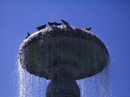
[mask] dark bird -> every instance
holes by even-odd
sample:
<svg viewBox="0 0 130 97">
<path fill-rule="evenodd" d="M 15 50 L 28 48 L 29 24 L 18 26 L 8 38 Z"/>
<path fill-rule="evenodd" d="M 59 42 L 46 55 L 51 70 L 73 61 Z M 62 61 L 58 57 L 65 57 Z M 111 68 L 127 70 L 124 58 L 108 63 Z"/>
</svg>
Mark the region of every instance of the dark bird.
<svg viewBox="0 0 130 97">
<path fill-rule="evenodd" d="M 67 28 L 70 33 L 72 29 L 71 26 L 68 24 L 69 23 L 63 20 L 61 20 Z"/>
<path fill-rule="evenodd" d="M 45 25 L 40 26 L 35 29 L 38 29 L 38 31 L 44 29 L 46 27 L 46 23 Z"/>
<path fill-rule="evenodd" d="M 24 39 L 26 39 L 30 36 L 29 32 L 26 33 L 28 34 L 27 37 Z"/>
<path fill-rule="evenodd" d="M 48 22 L 49 26 L 53 26 L 55 23 L 56 22 Z"/>
<path fill-rule="evenodd" d="M 63 20 L 60 20 L 65 24 L 63 25 L 69 26 L 68 22 L 67 22 Z"/>
<path fill-rule="evenodd" d="M 54 22 L 54 25 L 57 26 L 62 25 L 62 23 L 60 23 Z"/>
<path fill-rule="evenodd" d="M 87 27 L 84 29 L 90 31 L 91 29 L 91 27 L 87 28 Z"/>
</svg>

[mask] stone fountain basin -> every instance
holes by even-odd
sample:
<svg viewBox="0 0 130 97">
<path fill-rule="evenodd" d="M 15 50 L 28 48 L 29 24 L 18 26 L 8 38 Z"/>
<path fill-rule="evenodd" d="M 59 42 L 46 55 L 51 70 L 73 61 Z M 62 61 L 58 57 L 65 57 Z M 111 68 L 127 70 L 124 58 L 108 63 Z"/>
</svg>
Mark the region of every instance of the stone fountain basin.
<svg viewBox="0 0 130 97">
<path fill-rule="evenodd" d="M 100 39 L 90 32 L 83 29 L 78 28 L 74 27 L 71 27 L 71 30 L 69 30 L 64 26 L 57 26 L 59 27 L 51 28 L 53 27 L 46 28 L 35 33 L 26 39 L 24 41 L 20 48 L 18 58 L 22 67 L 23 68 L 27 70 L 28 72 L 37 76 L 43 77 L 47 79 L 51 79 L 53 75 L 62 73 L 63 72 L 68 72 L 72 74 L 75 78 L 75 79 L 79 79 L 92 76 L 100 72 L 105 68 L 109 61 L 109 54 L 107 49 L 104 44 Z"/>
</svg>

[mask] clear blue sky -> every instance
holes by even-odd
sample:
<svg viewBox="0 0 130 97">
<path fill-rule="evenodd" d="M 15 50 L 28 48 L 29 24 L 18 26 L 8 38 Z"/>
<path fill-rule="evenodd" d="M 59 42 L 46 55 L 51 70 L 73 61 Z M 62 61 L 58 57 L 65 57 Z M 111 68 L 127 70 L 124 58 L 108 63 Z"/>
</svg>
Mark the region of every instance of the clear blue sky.
<svg viewBox="0 0 130 97">
<path fill-rule="evenodd" d="M 18 87 L 17 80 L 18 82 L 17 66 L 16 61 L 17 63 L 17 56 L 19 49 L 20 45 L 23 41 L 23 39 L 27 36 L 27 32 L 33 33 L 37 31 L 35 28 L 50 21 L 55 21 L 60 22 L 61 19 L 68 21 L 71 26 L 80 27 L 78 28 L 92 27 L 91 32 L 98 36 L 105 44 L 109 50 L 111 59 L 110 66 L 110 71 L 109 75 L 110 83 L 110 87 L 112 92 L 115 97 L 130 97 L 130 49 L 130 0 L 74 0 L 16 0 L 0 0 L 0 97 L 17 97 L 17 92 Z"/>
</svg>

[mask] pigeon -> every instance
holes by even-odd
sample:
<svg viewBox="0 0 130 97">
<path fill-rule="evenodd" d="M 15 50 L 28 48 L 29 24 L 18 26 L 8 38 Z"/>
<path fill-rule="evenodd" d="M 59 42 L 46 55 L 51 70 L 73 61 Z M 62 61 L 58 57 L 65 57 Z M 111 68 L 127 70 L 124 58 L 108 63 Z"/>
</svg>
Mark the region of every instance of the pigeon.
<svg viewBox="0 0 130 97">
<path fill-rule="evenodd" d="M 54 25 L 57 26 L 62 25 L 62 23 L 60 23 L 54 22 Z"/>
<path fill-rule="evenodd" d="M 46 27 L 46 23 L 45 25 L 40 26 L 35 29 L 38 29 L 38 31 L 44 29 Z"/>
<path fill-rule="evenodd" d="M 56 22 L 48 22 L 49 26 L 53 26 L 55 23 Z"/>
<path fill-rule="evenodd" d="M 68 24 L 69 23 L 63 20 L 61 20 L 67 28 L 70 33 L 72 30 L 71 26 Z"/>
<path fill-rule="evenodd" d="M 24 39 L 26 39 L 30 36 L 29 32 L 26 33 L 28 34 L 27 37 Z"/>
<path fill-rule="evenodd" d="M 90 31 L 91 29 L 91 27 L 87 28 L 87 27 L 84 29 Z"/>
<path fill-rule="evenodd" d="M 60 20 L 65 24 L 63 25 L 69 26 L 68 22 L 67 22 L 63 20 Z"/>
</svg>

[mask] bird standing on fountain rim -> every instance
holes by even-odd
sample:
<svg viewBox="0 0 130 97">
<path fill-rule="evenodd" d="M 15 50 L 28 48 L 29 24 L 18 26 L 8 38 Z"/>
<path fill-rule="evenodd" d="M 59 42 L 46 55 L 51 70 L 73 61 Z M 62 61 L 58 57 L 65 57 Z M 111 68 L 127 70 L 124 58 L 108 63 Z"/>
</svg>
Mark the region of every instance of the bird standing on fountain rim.
<svg viewBox="0 0 130 97">
<path fill-rule="evenodd" d="M 39 30 L 37 31 L 44 29 L 46 27 L 46 23 L 45 25 L 42 25 L 36 28 L 37 29 Z"/>
<path fill-rule="evenodd" d="M 24 39 L 26 39 L 30 36 L 29 32 L 26 33 L 28 34 L 27 37 Z"/>
<path fill-rule="evenodd" d="M 86 26 L 85 30 L 90 31 L 91 29 L 91 27 L 87 28 Z"/>
<path fill-rule="evenodd" d="M 68 22 L 67 22 L 63 20 L 61 20 L 63 23 L 67 28 L 70 33 L 72 29 Z"/>
</svg>

